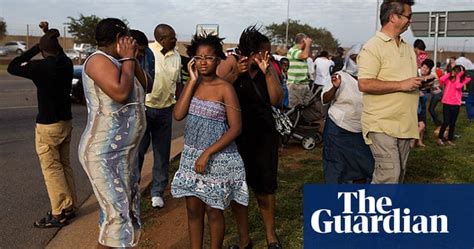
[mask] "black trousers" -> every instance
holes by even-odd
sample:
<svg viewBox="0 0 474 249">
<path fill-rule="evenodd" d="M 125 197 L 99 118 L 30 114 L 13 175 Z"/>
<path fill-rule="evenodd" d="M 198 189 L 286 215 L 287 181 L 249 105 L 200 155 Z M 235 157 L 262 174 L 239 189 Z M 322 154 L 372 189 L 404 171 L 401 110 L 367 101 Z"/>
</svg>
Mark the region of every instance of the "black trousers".
<svg viewBox="0 0 474 249">
<path fill-rule="evenodd" d="M 454 136 L 455 125 L 459 112 L 460 108 L 461 107 L 457 105 L 453 105 L 443 104 L 443 123 L 440 130 L 438 138 L 443 139 L 446 128 L 449 126 L 448 139 L 448 140 L 452 141 Z"/>
</svg>

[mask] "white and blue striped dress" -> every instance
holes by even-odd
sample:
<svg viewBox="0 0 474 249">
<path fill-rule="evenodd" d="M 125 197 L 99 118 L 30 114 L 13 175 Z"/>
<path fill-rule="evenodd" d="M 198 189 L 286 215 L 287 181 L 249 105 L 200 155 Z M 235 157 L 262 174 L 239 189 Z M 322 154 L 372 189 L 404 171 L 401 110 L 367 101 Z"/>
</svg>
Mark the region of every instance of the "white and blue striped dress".
<svg viewBox="0 0 474 249">
<path fill-rule="evenodd" d="M 82 135 L 78 151 L 79 159 L 91 182 L 96 197 L 101 209 L 99 244 L 111 247 L 133 247 L 137 245 L 140 232 L 140 224 L 139 213 L 140 201 L 138 181 L 137 153 L 138 145 L 144 133 L 146 126 L 144 103 L 144 90 L 136 79 L 127 104 L 117 103 L 104 93 L 85 72 L 86 60 L 82 76 L 88 112 L 88 123 Z M 121 64 L 114 58 L 102 52 L 97 51 L 110 59 L 120 70 Z"/>
</svg>

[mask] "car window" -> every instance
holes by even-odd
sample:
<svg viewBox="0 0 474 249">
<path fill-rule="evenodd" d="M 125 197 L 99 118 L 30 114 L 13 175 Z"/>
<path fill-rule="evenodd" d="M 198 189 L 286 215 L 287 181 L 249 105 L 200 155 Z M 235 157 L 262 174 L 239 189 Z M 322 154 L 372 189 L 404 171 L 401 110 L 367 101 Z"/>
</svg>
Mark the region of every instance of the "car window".
<svg viewBox="0 0 474 249">
<path fill-rule="evenodd" d="M 20 42 L 21 45 L 25 45 L 26 47 L 26 42 Z"/>
<path fill-rule="evenodd" d="M 5 42 L 5 46 L 8 46 L 13 45 L 15 44 L 11 42 L 7 42 L 6 44 Z"/>
</svg>

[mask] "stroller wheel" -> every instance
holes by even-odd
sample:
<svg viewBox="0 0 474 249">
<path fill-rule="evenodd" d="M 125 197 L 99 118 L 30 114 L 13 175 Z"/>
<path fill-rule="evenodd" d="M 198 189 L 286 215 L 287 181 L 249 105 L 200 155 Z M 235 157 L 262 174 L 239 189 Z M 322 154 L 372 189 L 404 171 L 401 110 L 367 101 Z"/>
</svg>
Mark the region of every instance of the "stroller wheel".
<svg viewBox="0 0 474 249">
<path fill-rule="evenodd" d="M 323 141 L 322 134 L 319 132 L 318 132 L 314 134 L 315 143 L 316 145 L 320 145 Z"/>
<path fill-rule="evenodd" d="M 316 142 L 315 138 L 311 136 L 307 136 L 302 139 L 301 143 L 304 149 L 309 150 L 311 150 L 315 148 L 316 146 Z"/>
<path fill-rule="evenodd" d="M 290 139 L 290 135 L 285 135 L 281 136 L 281 138 L 282 144 L 286 144 L 284 145 L 288 144 L 288 143 Z"/>
</svg>

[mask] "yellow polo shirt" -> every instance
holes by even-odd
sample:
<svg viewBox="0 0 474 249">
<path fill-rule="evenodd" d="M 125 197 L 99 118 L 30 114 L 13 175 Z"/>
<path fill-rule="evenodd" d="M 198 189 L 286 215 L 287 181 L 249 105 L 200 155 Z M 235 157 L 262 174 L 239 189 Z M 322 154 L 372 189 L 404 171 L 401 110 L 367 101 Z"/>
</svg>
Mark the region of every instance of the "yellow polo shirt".
<svg viewBox="0 0 474 249">
<path fill-rule="evenodd" d="M 160 52 L 164 48 L 157 42 L 153 42 L 149 47 L 153 52 L 155 59 L 155 76 L 152 91 L 146 95 L 145 105 L 152 108 L 161 109 L 169 107 L 176 102 L 175 98 L 176 84 L 180 79 L 181 65 L 181 58 L 176 48 L 164 54 Z"/>
<path fill-rule="evenodd" d="M 371 94 L 363 93 L 363 109 L 361 121 L 364 138 L 367 144 L 372 144 L 367 135 L 370 132 L 377 132 L 384 133 L 392 137 L 409 139 L 419 137 L 417 126 L 418 126 L 417 114 L 419 95 L 419 90 L 409 92 L 397 92 L 386 94 Z M 357 58 L 357 62 L 359 69 L 359 79 L 376 79 L 384 81 L 398 81 L 417 76 L 417 71 L 416 56 L 412 47 L 402 40 L 398 46 L 395 40 L 381 32 L 377 32 L 363 47 Z"/>
</svg>

